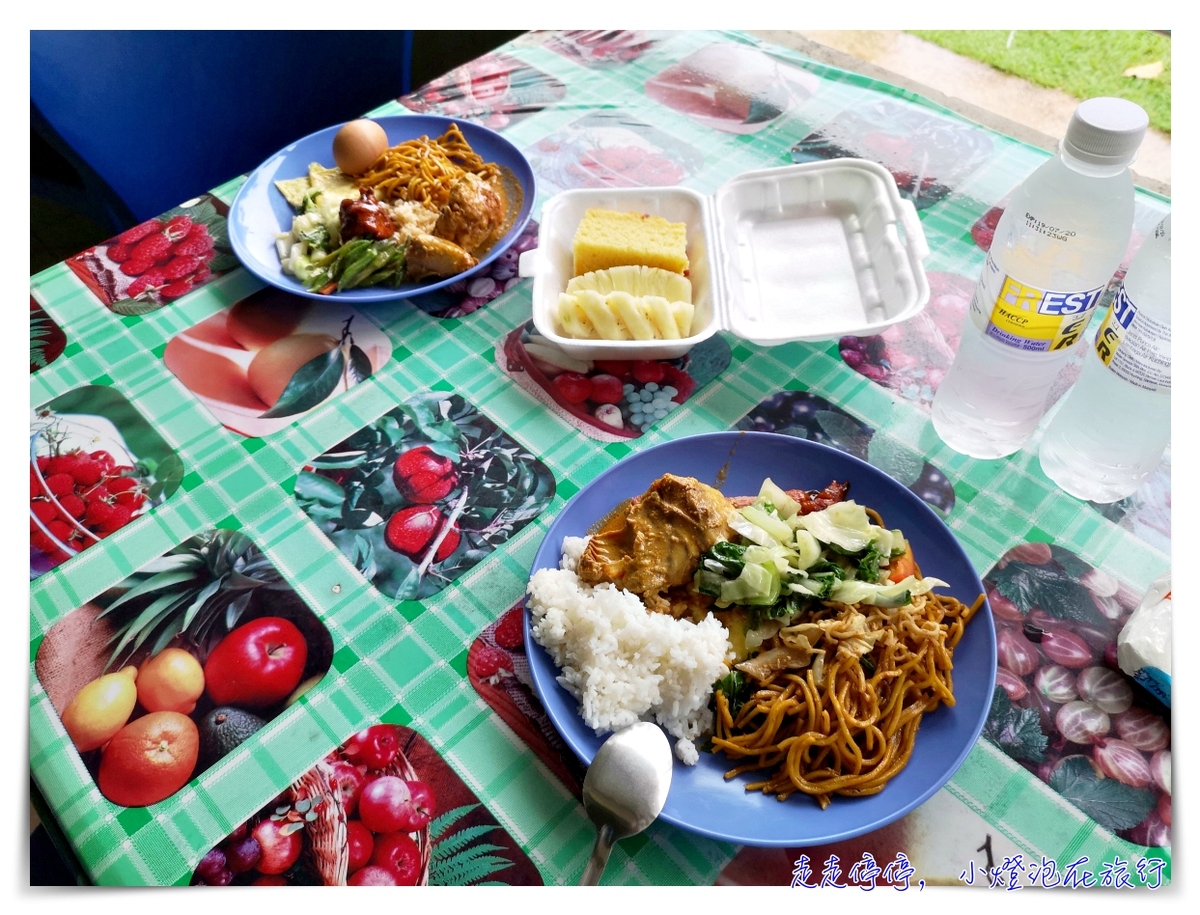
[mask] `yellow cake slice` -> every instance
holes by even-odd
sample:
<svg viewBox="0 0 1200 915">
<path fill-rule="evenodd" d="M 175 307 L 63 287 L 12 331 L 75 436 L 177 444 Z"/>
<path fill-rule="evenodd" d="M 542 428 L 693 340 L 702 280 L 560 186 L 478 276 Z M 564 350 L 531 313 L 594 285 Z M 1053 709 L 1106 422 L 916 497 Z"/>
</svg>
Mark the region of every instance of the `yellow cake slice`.
<svg viewBox="0 0 1200 915">
<path fill-rule="evenodd" d="M 624 265 L 641 265 L 659 268 L 683 274 L 689 266 L 686 250 L 686 224 L 672 222 L 660 217 L 631 212 L 622 212 L 600 209 L 588 209 L 573 239 L 574 271 L 576 276 L 593 271 Z"/>
</svg>

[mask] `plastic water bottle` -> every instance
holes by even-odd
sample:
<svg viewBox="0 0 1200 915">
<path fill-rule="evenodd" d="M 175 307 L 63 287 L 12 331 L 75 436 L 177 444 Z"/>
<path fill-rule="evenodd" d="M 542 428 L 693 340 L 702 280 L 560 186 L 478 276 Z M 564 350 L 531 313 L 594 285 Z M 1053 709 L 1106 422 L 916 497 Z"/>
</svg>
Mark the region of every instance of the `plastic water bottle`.
<svg viewBox="0 0 1200 915">
<path fill-rule="evenodd" d="M 1129 169 L 1149 123 L 1146 113 L 1132 101 L 1096 97 L 1077 106 L 1056 156 L 1042 165 L 1016 189 L 996 228 L 994 238 L 964 324 L 959 350 L 932 403 L 932 422 L 938 434 L 952 449 L 979 458 L 999 458 L 1017 451 L 1029 438 L 1046 408 L 1048 391 L 1080 338 L 1101 295 L 1120 262 L 1131 234 L 1134 212 L 1134 191 Z"/>
<path fill-rule="evenodd" d="M 1170 439 L 1171 222 L 1169 214 L 1140 247 L 1097 335 L 1094 351 L 1086 356 L 1080 378 L 1045 430 L 1039 454 L 1043 471 L 1066 491 L 1080 498 L 1100 502 L 1113 502 L 1134 492 L 1157 465 Z"/>
</svg>

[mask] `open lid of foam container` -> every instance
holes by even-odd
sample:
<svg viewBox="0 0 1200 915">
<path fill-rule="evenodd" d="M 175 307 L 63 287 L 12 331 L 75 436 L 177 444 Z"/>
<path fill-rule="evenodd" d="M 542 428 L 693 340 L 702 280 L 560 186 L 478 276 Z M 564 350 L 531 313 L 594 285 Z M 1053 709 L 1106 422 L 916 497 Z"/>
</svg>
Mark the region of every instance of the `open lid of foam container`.
<svg viewBox="0 0 1200 915">
<path fill-rule="evenodd" d="M 726 183 L 711 197 L 680 187 L 570 190 L 554 196 L 542 209 L 539 248 L 521 254 L 520 275 L 533 277 L 533 321 L 539 333 L 578 359 L 675 359 L 721 329 L 761 345 L 832 339 L 848 334 L 867 336 L 920 313 L 930 292 L 921 261 L 930 253 L 914 205 L 901 197 L 889 172 L 875 162 L 845 158 L 747 172 Z M 589 207 L 643 213 L 687 224 L 687 249 L 695 310 L 691 336 L 681 340 L 584 340 L 564 336 L 556 320 L 558 298 L 573 275 L 573 237 Z"/>
</svg>

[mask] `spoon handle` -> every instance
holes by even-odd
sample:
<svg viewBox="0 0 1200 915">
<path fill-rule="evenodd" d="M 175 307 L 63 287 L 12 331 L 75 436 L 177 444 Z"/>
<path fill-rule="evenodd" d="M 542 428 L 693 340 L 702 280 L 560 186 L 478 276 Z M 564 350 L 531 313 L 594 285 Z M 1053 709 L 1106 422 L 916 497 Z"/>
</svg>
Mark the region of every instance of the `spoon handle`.
<svg viewBox="0 0 1200 915">
<path fill-rule="evenodd" d="M 580 880 L 579 886 L 593 886 L 598 885 L 607 864 L 615 838 L 612 827 L 608 825 L 603 825 L 598 830 L 596 841 L 588 864 Z"/>
</svg>

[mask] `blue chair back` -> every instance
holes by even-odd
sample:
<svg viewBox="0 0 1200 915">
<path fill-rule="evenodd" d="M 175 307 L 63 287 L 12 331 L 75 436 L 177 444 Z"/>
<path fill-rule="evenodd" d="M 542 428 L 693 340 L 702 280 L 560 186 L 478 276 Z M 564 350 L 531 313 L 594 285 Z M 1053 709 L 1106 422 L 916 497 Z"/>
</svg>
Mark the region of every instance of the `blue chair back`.
<svg viewBox="0 0 1200 915">
<path fill-rule="evenodd" d="M 410 90 L 412 31 L 31 31 L 30 89 L 33 126 L 71 161 L 84 163 L 118 198 L 108 209 L 120 223 L 123 209 L 141 222 L 255 167 L 275 150 L 313 131 L 356 117 Z"/>
</svg>

